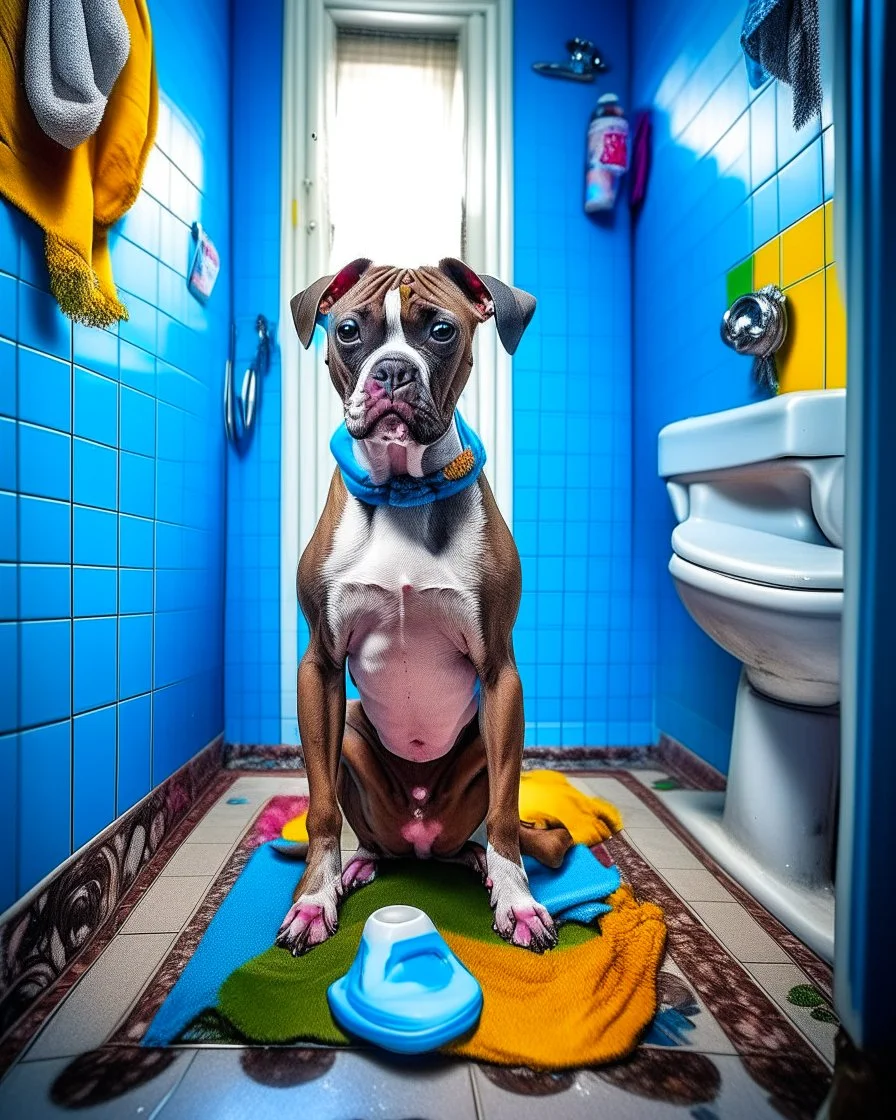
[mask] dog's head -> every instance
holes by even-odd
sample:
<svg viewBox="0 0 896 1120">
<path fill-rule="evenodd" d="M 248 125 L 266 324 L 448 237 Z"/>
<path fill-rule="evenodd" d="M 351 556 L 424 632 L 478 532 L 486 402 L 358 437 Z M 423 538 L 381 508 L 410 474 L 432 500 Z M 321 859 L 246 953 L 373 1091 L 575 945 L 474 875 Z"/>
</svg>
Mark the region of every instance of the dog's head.
<svg viewBox="0 0 896 1120">
<path fill-rule="evenodd" d="M 366 259 L 356 259 L 335 275 L 322 278 L 292 299 L 291 306 L 298 335 L 303 347 L 309 347 L 317 321 L 327 317 L 328 345 L 327 363 L 332 381 L 343 402 L 347 429 L 354 438 L 431 444 L 446 432 L 472 366 L 472 341 L 476 326 L 494 315 L 499 336 L 507 352 L 513 353 L 536 308 L 534 297 L 488 276 L 479 276 L 459 260 L 446 257 L 437 266 L 411 270 L 373 265 Z"/>
</svg>

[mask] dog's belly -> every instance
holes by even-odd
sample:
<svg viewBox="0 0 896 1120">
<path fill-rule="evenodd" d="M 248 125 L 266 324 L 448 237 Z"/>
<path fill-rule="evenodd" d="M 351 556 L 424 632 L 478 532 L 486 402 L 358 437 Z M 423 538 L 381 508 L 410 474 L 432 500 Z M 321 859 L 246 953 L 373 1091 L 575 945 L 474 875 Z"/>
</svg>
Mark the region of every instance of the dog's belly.
<svg viewBox="0 0 896 1120">
<path fill-rule="evenodd" d="M 471 488 L 452 499 L 445 510 L 432 511 L 436 504 L 410 508 L 378 507 L 370 513 L 354 498 L 347 501 L 323 575 L 329 587 L 327 614 L 335 649 L 346 656 L 365 711 L 386 749 L 403 758 L 423 762 L 445 755 L 478 708 L 477 675 L 474 664 L 482 649 L 478 594 L 484 517 L 479 492 Z M 441 519 L 441 535 L 433 533 L 433 518 Z"/>
<path fill-rule="evenodd" d="M 452 595 L 437 591 L 418 592 L 407 585 L 395 596 L 379 588 L 363 588 L 372 606 L 357 617 L 347 648 L 349 668 L 358 689 L 364 709 L 386 749 L 402 758 L 423 763 L 442 756 L 450 750 L 464 726 L 473 718 L 477 709 L 477 677 L 462 636 L 452 618 Z"/>
</svg>

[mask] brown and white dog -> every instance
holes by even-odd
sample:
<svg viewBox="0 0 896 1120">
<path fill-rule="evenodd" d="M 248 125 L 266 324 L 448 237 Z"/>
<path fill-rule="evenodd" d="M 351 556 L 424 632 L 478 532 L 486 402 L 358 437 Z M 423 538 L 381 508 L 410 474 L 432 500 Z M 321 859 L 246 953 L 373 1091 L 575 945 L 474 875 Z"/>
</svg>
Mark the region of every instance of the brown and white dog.
<svg viewBox="0 0 896 1120">
<path fill-rule="evenodd" d="M 520 601 L 521 571 L 517 549 L 484 475 L 454 495 L 409 508 L 370 504 L 350 494 L 337 468 L 319 524 L 298 565 L 297 592 L 311 635 L 298 671 L 298 718 L 309 783 L 307 866 L 278 936 L 278 943 L 298 955 L 334 933 L 342 894 L 373 879 L 379 858 L 413 856 L 465 862 L 481 873 L 490 892 L 495 929 L 504 939 L 540 952 L 557 943 L 553 921 L 530 892 L 520 848 L 556 867 L 571 841 L 565 829 L 520 829 L 518 801 L 524 727 L 522 693 L 510 636 Z M 465 462 L 454 410 L 471 371 L 473 334 L 477 325 L 494 315 L 501 341 L 512 354 L 535 310 L 535 298 L 449 258 L 436 266 L 407 270 L 357 260 L 294 297 L 291 307 L 300 341 L 307 348 L 320 317 L 327 316 L 329 374 L 343 404 L 354 457 L 377 485 L 399 475 L 418 478 Z M 358 851 L 341 867 L 341 808 L 359 840 Z M 361 698 L 347 705 L 344 682 L 346 661 Z"/>
</svg>

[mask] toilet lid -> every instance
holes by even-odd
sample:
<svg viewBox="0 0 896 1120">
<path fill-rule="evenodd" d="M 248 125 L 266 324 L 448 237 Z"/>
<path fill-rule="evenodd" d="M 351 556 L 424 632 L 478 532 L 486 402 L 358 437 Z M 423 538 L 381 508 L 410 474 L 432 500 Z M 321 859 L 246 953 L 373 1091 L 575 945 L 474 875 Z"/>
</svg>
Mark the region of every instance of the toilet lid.
<svg viewBox="0 0 896 1120">
<path fill-rule="evenodd" d="M 693 564 L 738 578 L 769 586 L 823 590 L 839 590 L 843 588 L 843 551 L 831 545 L 821 545 L 788 538 L 722 522 L 690 518 L 673 529 L 672 548 L 677 555 Z"/>
</svg>

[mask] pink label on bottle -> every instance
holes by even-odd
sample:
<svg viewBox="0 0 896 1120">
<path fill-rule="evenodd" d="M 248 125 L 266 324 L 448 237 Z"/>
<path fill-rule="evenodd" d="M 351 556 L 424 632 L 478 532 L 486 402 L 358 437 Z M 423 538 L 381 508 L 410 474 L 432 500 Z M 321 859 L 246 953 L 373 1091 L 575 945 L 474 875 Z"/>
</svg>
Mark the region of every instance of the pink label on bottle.
<svg viewBox="0 0 896 1120">
<path fill-rule="evenodd" d="M 600 162 L 603 166 L 621 171 L 628 169 L 627 132 L 615 128 L 605 130 L 602 138 L 603 142 L 600 157 Z"/>
</svg>

